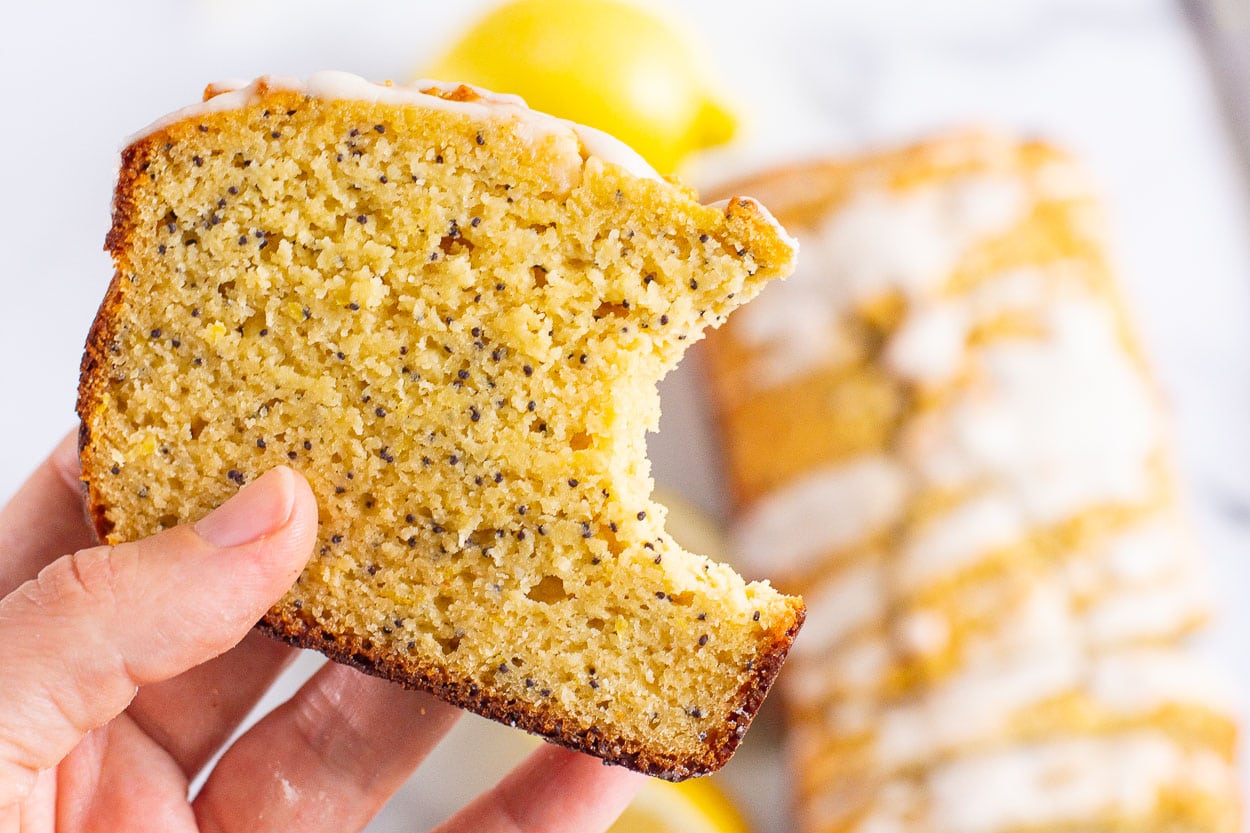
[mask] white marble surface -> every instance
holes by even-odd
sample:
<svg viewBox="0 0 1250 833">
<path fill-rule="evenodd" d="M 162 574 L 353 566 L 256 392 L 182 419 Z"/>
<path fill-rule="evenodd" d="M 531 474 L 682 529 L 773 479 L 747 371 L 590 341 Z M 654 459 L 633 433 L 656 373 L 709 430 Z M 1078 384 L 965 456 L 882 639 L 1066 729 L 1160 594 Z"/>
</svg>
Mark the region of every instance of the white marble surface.
<svg viewBox="0 0 1250 833">
<path fill-rule="evenodd" d="M 1250 394 L 1250 242 L 1245 179 L 1199 55 L 1176 7 L 1161 0 L 1007 0 L 1000 2 L 775 2 L 768 4 L 685 0 L 669 3 L 701 29 L 723 76 L 752 120 L 743 142 L 704 161 L 690 173 L 704 180 L 772 161 L 823 151 L 847 151 L 973 122 L 1054 138 L 1081 156 L 1107 196 L 1121 271 L 1164 390 L 1175 407 L 1181 461 L 1200 532 L 1213 560 L 1224 616 L 1211 642 L 1213 652 L 1250 685 L 1250 607 L 1240 600 L 1250 581 Z M 196 98 L 205 81 L 220 77 L 341 68 L 376 77 L 405 77 L 483 0 L 438 6 L 394 0 L 355 4 L 308 0 L 122 0 L 109 2 L 11 3 L 0 31 L 0 187 L 0 241 L 6 269 L 0 319 L 0 500 L 74 422 L 72 408 L 80 346 L 111 271 L 102 249 L 117 147 L 124 136 L 159 114 Z M 501 733 L 473 720 L 370 829 L 376 831 L 418 830 L 454 807 L 457 790 L 487 783 L 508 757 L 489 746 Z M 652 444 L 657 476 L 715 513 L 724 511 L 693 363 L 667 381 L 664 428 Z M 749 811 L 764 829 L 785 829 L 779 777 L 767 765 L 773 742 L 765 725 L 749 736 L 744 756 L 730 765 L 729 779 L 748 783 Z"/>
</svg>

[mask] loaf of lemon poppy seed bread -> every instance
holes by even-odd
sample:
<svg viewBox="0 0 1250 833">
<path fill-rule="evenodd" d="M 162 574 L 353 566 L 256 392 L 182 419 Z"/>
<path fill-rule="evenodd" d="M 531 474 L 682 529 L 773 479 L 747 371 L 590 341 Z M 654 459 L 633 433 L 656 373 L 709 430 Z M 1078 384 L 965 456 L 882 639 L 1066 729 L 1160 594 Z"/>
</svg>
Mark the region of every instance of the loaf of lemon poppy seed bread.
<svg viewBox="0 0 1250 833">
<path fill-rule="evenodd" d="M 688 189 L 659 177 L 627 148 L 591 130 L 529 111 L 519 99 L 425 81 L 403 88 L 325 72 L 305 81 L 275 78 L 208 88 L 204 102 L 159 121 L 124 149 L 108 246 L 117 268 L 88 340 L 80 381 L 81 459 L 91 512 L 103 541 L 119 542 L 200 517 L 266 469 L 286 463 L 306 474 L 321 509 L 318 545 L 302 576 L 260 625 L 280 638 L 620 765 L 673 780 L 712 771 L 731 756 L 776 675 L 803 618 L 803 603 L 676 546 L 664 530 L 664 508 L 653 503 L 644 436 L 659 420 L 657 383 L 702 331 L 791 269 L 795 245 L 762 207 L 746 197 L 703 206 Z"/>
<path fill-rule="evenodd" d="M 735 548 L 745 570 L 768 570 L 782 589 L 805 593 L 810 615 L 782 685 L 799 830 L 809 833 L 1045 833 L 1153 831 L 1231 833 L 1241 828 L 1235 757 L 1238 731 L 1231 692 L 1191 640 L 1209 613 L 1199 556 L 1176 493 L 1162 408 L 1108 265 L 1097 199 L 1069 157 L 1043 143 L 972 132 L 857 157 L 797 164 L 732 185 L 763 198 L 803 243 L 803 256 L 794 277 L 770 288 L 706 344 L 736 497 Z"/>
</svg>

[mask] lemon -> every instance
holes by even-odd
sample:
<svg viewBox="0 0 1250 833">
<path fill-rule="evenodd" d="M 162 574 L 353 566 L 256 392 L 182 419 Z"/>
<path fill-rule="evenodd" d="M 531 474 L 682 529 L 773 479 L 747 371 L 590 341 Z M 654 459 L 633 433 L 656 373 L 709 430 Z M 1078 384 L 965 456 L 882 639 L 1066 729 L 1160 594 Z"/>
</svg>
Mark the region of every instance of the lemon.
<svg viewBox="0 0 1250 833">
<path fill-rule="evenodd" d="M 735 131 L 735 119 L 716 97 L 697 46 L 676 25 L 640 8 L 614 0 L 515 0 L 488 13 L 468 29 L 452 47 L 421 74 L 446 80 L 465 82 L 497 91 L 520 95 L 531 107 L 608 132 L 631 146 L 661 172 L 670 173 L 687 154 L 728 141 Z"/>
<path fill-rule="evenodd" d="M 614 825 L 609 829 L 609 833 L 749 833 L 749 827 L 739 812 L 717 786 L 705 778 L 676 784 L 653 780 L 648 782 Z"/>
</svg>

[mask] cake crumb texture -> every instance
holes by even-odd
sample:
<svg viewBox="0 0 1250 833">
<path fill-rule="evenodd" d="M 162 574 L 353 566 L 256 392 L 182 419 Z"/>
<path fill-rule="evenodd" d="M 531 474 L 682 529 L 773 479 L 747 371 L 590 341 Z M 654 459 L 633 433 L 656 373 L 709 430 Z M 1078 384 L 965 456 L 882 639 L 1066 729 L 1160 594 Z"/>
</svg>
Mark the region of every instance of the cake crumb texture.
<svg viewBox="0 0 1250 833">
<path fill-rule="evenodd" d="M 664 531 L 664 508 L 652 502 L 644 439 L 660 414 L 656 384 L 703 331 L 791 267 L 794 246 L 759 204 L 742 198 L 711 208 L 680 184 L 634 176 L 586 149 L 573 130 L 537 129 L 510 108 L 493 108 L 469 88 L 432 88 L 431 106 L 324 98 L 260 82 L 240 106 L 191 114 L 160 126 L 124 149 L 109 244 L 117 270 L 87 343 L 80 388 L 81 454 L 90 508 L 103 540 L 118 543 L 199 518 L 271 467 L 284 463 L 305 473 L 318 499 L 320 528 L 316 549 L 294 588 L 265 616 L 261 627 L 283 639 L 621 765 L 674 780 L 716 769 L 732 754 L 777 672 L 804 615 L 801 602 L 678 547 Z"/>
</svg>

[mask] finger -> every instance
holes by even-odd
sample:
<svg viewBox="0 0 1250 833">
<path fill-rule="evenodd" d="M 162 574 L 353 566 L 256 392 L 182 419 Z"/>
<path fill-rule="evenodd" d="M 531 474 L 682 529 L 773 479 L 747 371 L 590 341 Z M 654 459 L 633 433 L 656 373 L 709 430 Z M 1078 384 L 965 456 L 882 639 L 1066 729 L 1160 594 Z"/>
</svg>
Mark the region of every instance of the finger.
<svg viewBox="0 0 1250 833">
<path fill-rule="evenodd" d="M 55 770 L 59 795 L 54 822 L 33 830 L 71 830 L 80 833 L 195 833 L 195 821 L 187 801 L 188 781 L 174 761 L 124 714 L 87 734 Z"/>
<path fill-rule="evenodd" d="M 28 831 L 54 830 L 56 822 L 56 801 L 57 795 L 56 772 L 51 769 L 41 772 L 32 790 L 20 804 L 6 809 L 0 807 L 0 833 L 24 833 Z"/>
<path fill-rule="evenodd" d="M 436 833 L 602 833 L 613 823 L 645 782 L 645 776 L 619 767 L 605 766 L 602 760 L 554 746 L 546 746 L 533 754 L 498 784 L 436 829 Z"/>
<path fill-rule="evenodd" d="M 194 805 L 203 833 L 222 833 L 299 830 L 303 833 L 362 829 L 452 726 L 462 712 L 425 694 L 408 691 L 345 666 L 328 663 L 288 701 L 276 709 L 232 745 L 214 769 Z"/>
<path fill-rule="evenodd" d="M 91 549 L 58 559 L 0 603 L 0 718 L 0 807 L 10 805 L 28 791 L 38 771 L 59 762 L 86 732 L 112 719 L 127 706 L 140 686 L 167 679 L 220 654 L 241 640 L 258 618 L 295 580 L 311 551 L 316 528 L 315 501 L 305 479 L 284 467 L 263 476 L 194 526 L 180 526 L 139 542 Z"/>
<path fill-rule="evenodd" d="M 142 688 L 126 712 L 143 731 L 163 747 L 189 779 L 194 778 L 226 741 L 298 652 L 294 649 L 254 630 L 237 647 L 172 679 Z"/>
<path fill-rule="evenodd" d="M 0 512 L 0 599 L 10 593 L 19 585 L 32 578 L 52 560 L 66 553 L 93 546 L 97 541 L 85 513 L 78 466 L 76 433 L 70 433 L 60 442 L 52 453 L 27 480 L 8 504 Z"/>
<path fill-rule="evenodd" d="M 44 770 L 40 773 L 28 798 L 23 816 L 23 830 L 41 831 L 46 830 L 55 830 L 58 794 L 57 775 L 56 770 Z"/>
</svg>

